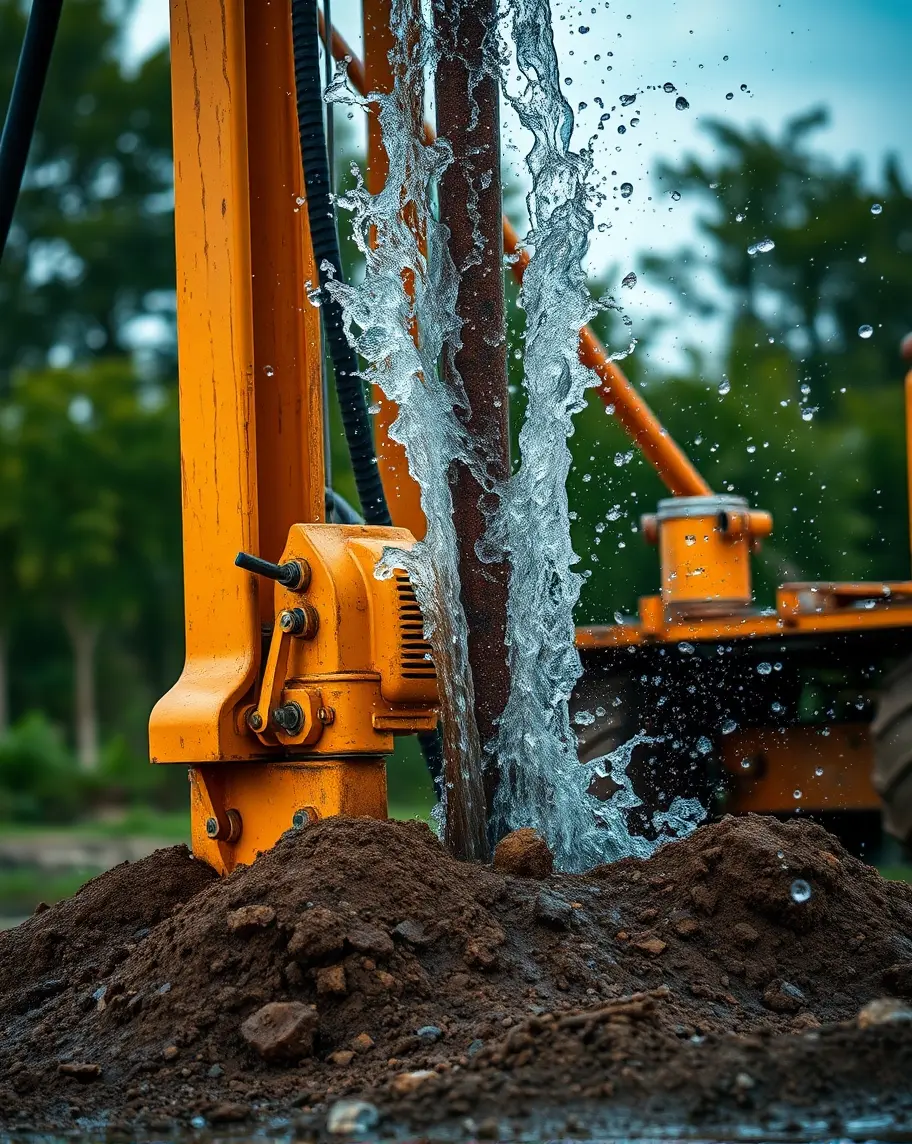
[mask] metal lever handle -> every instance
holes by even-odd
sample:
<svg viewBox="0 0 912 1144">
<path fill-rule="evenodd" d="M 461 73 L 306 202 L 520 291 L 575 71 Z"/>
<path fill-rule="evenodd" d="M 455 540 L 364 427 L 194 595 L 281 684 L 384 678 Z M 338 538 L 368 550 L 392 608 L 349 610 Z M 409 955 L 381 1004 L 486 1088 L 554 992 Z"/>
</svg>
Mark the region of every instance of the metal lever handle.
<svg viewBox="0 0 912 1144">
<path fill-rule="evenodd" d="M 283 564 L 276 564 L 247 553 L 239 552 L 235 560 L 236 566 L 253 573 L 275 581 L 290 589 L 298 589 L 303 587 L 309 578 L 309 569 L 306 564 L 302 564 L 297 561 L 290 561 Z"/>
</svg>

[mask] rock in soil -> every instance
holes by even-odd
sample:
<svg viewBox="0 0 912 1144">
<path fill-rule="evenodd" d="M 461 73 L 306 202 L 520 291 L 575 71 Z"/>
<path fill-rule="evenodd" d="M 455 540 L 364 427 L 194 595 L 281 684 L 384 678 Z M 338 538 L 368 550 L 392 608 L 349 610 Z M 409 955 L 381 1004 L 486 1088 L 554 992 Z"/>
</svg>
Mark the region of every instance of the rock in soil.
<svg viewBox="0 0 912 1144">
<path fill-rule="evenodd" d="M 506 1126 L 543 1135 L 632 1131 L 686 1124 L 708 1134 L 747 1122 L 778 1132 L 811 1117 L 837 1135 L 846 1120 L 878 1110 L 907 1131 L 912 1125 L 912 1021 L 907 1019 L 912 959 L 912 887 L 883 880 L 816 825 L 748 816 L 706 826 L 644 859 L 626 859 L 580 875 L 550 874 L 537 841 L 519 865 L 486 867 L 455 861 L 423 824 L 330 818 L 284 836 L 273 850 L 221 881 L 182 848 L 168 849 L 90 881 L 77 895 L 0 936 L 0 1129 L 68 1134 L 77 1117 L 132 1133 L 288 1118 L 303 1135 L 451 1131 L 496 1138 Z M 809 883 L 811 895 L 797 903 L 790 890 L 796 878 Z"/>
</svg>

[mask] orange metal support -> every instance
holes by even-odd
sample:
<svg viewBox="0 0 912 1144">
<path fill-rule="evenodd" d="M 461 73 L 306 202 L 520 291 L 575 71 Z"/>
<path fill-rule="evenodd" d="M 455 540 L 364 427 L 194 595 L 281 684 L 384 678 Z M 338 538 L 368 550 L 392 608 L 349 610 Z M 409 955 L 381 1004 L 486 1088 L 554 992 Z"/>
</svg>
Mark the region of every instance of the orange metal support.
<svg viewBox="0 0 912 1144">
<path fill-rule="evenodd" d="M 186 633 L 186 663 L 179 681 L 157 705 L 150 721 L 150 748 L 153 761 L 194 764 L 264 756 L 265 750 L 239 720 L 239 712 L 255 684 L 261 652 L 260 619 L 272 619 L 272 592 L 264 592 L 261 608 L 254 579 L 233 567 L 238 550 L 280 554 L 291 523 L 323 519 L 323 468 L 317 315 L 306 304 L 306 281 L 318 278 L 307 239 L 294 102 L 288 7 L 231 0 L 171 0 L 172 66 Z"/>
<path fill-rule="evenodd" d="M 580 332 L 579 359 L 601 379 L 598 392 L 603 404 L 614 407 L 614 414 L 624 430 L 643 452 L 671 493 L 678 496 L 708 496 L 713 491 L 661 424 L 616 363 L 612 362 L 596 335 L 587 325 Z M 365 0 L 365 30 L 366 60 L 376 54 L 374 68 L 362 66 L 342 36 L 333 28 L 332 53 L 338 59 L 350 58 L 349 75 L 356 89 L 363 94 L 376 90 L 388 90 L 389 74 L 384 72 L 381 57 L 386 51 L 372 41 L 376 30 L 382 26 L 382 12 L 387 9 L 386 0 Z M 505 253 L 519 255 L 512 264 L 513 276 L 521 283 L 530 256 L 520 245 L 518 235 L 508 220 L 503 218 Z M 394 482 L 389 482 L 384 468 L 384 483 L 396 523 L 406 525 L 419 535 L 410 520 L 397 515 L 398 488 Z M 385 410 L 378 425 L 378 442 L 382 440 L 384 419 L 389 424 L 390 414 Z M 376 157 L 377 140 L 373 156 L 369 149 L 369 187 L 373 188 L 370 163 L 379 161 Z M 403 486 L 403 514 L 408 510 L 408 483 Z M 400 481 L 402 471 L 397 460 L 393 480 Z M 426 139 L 434 139 L 433 129 L 425 123 Z M 381 458 L 387 446 L 380 444 Z M 386 169 L 375 164 L 375 172 Z M 368 22 L 368 10 L 373 14 Z"/>
</svg>

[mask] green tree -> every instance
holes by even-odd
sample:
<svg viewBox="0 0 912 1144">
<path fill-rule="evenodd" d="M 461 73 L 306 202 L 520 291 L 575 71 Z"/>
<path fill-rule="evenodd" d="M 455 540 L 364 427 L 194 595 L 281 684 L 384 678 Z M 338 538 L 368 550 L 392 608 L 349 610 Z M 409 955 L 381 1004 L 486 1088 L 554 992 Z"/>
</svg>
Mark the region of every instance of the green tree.
<svg viewBox="0 0 912 1144">
<path fill-rule="evenodd" d="M 42 367 L 49 358 L 60 365 L 122 354 L 133 345 L 140 320 L 154 327 L 151 354 L 167 367 L 174 353 L 173 186 L 168 53 L 164 47 L 129 74 L 121 64 L 121 38 L 129 5 L 116 7 L 101 0 L 70 0 L 65 4 L 25 180 L 0 274 L 0 387 L 8 383 L 15 366 Z M 7 106 L 25 23 L 24 5 L 17 0 L 0 0 L 0 108 Z"/>
<path fill-rule="evenodd" d="M 73 715 L 78 757 L 83 768 L 94 769 L 99 759 L 98 708 L 95 665 L 99 639 L 107 627 L 126 633 L 134 630 L 164 591 L 174 591 L 161 570 L 179 567 L 180 541 L 178 517 L 179 481 L 175 396 L 172 389 L 139 385 L 126 361 L 114 359 L 85 368 L 17 374 L 2 408 L 3 452 L 16 460 L 10 495 L 16 581 L 24 598 L 68 633 L 73 659 Z"/>
</svg>

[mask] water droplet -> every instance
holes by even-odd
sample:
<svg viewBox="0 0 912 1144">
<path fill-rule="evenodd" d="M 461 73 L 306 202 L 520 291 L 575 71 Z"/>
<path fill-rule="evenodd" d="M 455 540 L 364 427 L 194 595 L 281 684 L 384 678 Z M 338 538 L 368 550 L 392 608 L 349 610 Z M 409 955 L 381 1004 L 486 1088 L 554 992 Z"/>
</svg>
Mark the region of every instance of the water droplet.
<svg viewBox="0 0 912 1144">
<path fill-rule="evenodd" d="M 741 86 L 740 84 L 740 90 L 744 92 L 748 91 L 748 88 L 746 84 L 742 84 Z"/>
<path fill-rule="evenodd" d="M 732 719 L 726 719 L 721 726 L 721 730 L 722 734 L 727 735 L 732 733 L 737 729 L 738 725 L 736 721 Z"/>
<path fill-rule="evenodd" d="M 637 275 L 633 272 L 629 272 L 622 280 L 622 286 L 631 289 L 638 283 Z"/>
<path fill-rule="evenodd" d="M 816 767 L 814 773 L 816 777 L 821 777 L 824 772 L 822 767 Z"/>
<path fill-rule="evenodd" d="M 693 546 L 696 542 L 696 538 L 694 534 L 689 534 L 685 536 L 685 542 L 687 546 Z"/>
<path fill-rule="evenodd" d="M 796 800 L 800 800 L 802 797 L 802 793 L 800 789 L 796 789 L 793 793 L 793 798 Z"/>
<path fill-rule="evenodd" d="M 629 182 L 625 182 L 620 185 L 620 192 L 622 197 L 626 199 L 631 197 L 633 190 L 633 185 Z"/>
<path fill-rule="evenodd" d="M 864 339 L 868 339 L 872 336 L 874 331 L 872 325 L 864 324 L 859 327 L 858 332 L 859 336 Z"/>
<path fill-rule="evenodd" d="M 264 368 L 264 374 L 268 377 L 274 376 L 275 370 L 271 365 L 265 365 Z"/>
<path fill-rule="evenodd" d="M 581 25 L 578 29 L 579 33 L 585 35 L 591 30 L 588 26 Z"/>
<path fill-rule="evenodd" d="M 729 56 L 728 55 L 724 55 L 722 60 L 727 62 L 729 60 Z"/>
<path fill-rule="evenodd" d="M 812 889 L 809 883 L 803 879 L 795 879 L 792 883 L 790 889 L 790 897 L 797 903 L 804 903 L 810 900 L 812 896 Z"/>
<path fill-rule="evenodd" d="M 757 667 L 757 672 L 762 675 L 766 676 L 772 674 L 772 665 L 767 662 L 761 662 Z"/>
<path fill-rule="evenodd" d="M 734 93 L 732 92 L 728 92 L 725 97 L 725 99 L 731 101 L 734 97 Z"/>
<path fill-rule="evenodd" d="M 723 377 L 718 387 L 718 392 L 721 396 L 725 396 L 730 392 L 731 384 L 727 377 Z"/>
<path fill-rule="evenodd" d="M 636 94 L 622 94 L 620 97 L 620 104 L 625 107 L 632 105 L 636 99 Z"/>
<path fill-rule="evenodd" d="M 767 253 L 771 251 L 775 248 L 775 244 L 773 240 L 769 238 L 764 238 L 754 243 L 749 246 L 747 251 L 749 255 L 754 256 L 760 253 Z"/>
<path fill-rule="evenodd" d="M 751 768 L 751 759 L 746 757 L 742 759 L 740 764 L 743 769 L 747 770 Z"/>
<path fill-rule="evenodd" d="M 595 721 L 595 715 L 591 712 L 582 710 L 575 713 L 573 717 L 573 723 L 578 726 L 587 726 L 592 725 Z"/>
<path fill-rule="evenodd" d="M 670 82 L 666 82 L 663 86 L 664 92 L 668 93 L 672 93 L 676 90 L 675 85 Z"/>
<path fill-rule="evenodd" d="M 618 134 L 625 134 L 627 129 L 625 125 L 621 124 L 622 125 L 618 125 L 617 130 Z"/>
<path fill-rule="evenodd" d="M 688 642 L 681 642 L 678 646 L 680 653 L 685 655 L 692 654 L 695 650 L 694 645 Z"/>
<path fill-rule="evenodd" d="M 372 415 L 376 415 L 380 413 L 381 409 L 381 406 L 379 402 L 374 402 L 368 406 L 368 413 Z"/>
<path fill-rule="evenodd" d="M 671 194 L 671 199 L 676 202 L 681 200 L 682 195 L 679 191 L 673 191 Z"/>
<path fill-rule="evenodd" d="M 858 263 L 862 264 L 866 263 L 867 259 L 867 255 L 863 255 L 858 258 Z"/>
<path fill-rule="evenodd" d="M 882 204 L 876 203 L 871 206 L 870 210 L 872 215 L 880 215 L 883 209 Z"/>
<path fill-rule="evenodd" d="M 572 77 L 567 76 L 569 77 L 565 77 L 564 82 L 566 86 L 571 86 L 573 82 L 573 81 Z"/>
<path fill-rule="evenodd" d="M 712 742 L 705 736 L 701 736 L 696 743 L 696 750 L 702 755 L 708 754 L 712 748 Z"/>
<path fill-rule="evenodd" d="M 684 96 L 678 96 L 675 102 L 675 106 L 677 110 L 682 111 L 687 110 L 690 106 L 689 102 Z"/>
</svg>

